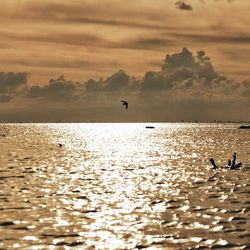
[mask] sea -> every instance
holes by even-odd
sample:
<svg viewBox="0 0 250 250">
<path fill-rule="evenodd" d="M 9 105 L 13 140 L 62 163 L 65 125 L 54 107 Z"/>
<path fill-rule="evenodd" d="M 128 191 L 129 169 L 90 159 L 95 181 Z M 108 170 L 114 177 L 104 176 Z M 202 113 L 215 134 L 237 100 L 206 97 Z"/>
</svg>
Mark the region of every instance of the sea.
<svg viewBox="0 0 250 250">
<path fill-rule="evenodd" d="M 228 123 L 84 123 L 25 124 L 0 124 L 0 249 L 151 249 L 250 249 L 250 130 L 238 128 L 240 124 Z M 230 170 L 226 164 L 236 151 L 237 161 L 243 164 L 240 169 Z M 209 161 L 210 157 L 215 159 L 218 169 L 212 169 Z M 145 126 L 155 126 L 149 130 Z"/>
</svg>

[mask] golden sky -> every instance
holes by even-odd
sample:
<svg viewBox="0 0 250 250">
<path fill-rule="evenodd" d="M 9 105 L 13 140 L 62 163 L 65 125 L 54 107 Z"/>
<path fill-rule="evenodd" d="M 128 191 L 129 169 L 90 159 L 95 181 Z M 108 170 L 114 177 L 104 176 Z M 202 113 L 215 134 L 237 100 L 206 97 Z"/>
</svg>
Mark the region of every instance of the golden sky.
<svg viewBox="0 0 250 250">
<path fill-rule="evenodd" d="M 102 77 L 120 69 L 124 69 L 132 75 L 143 75 L 145 71 L 158 68 L 166 54 L 175 52 L 185 47 L 195 51 L 200 50 L 206 51 L 207 55 L 213 59 L 213 63 L 220 73 L 243 79 L 249 76 L 248 66 L 250 62 L 250 33 L 249 29 L 250 21 L 250 0 L 237 0 L 230 3 L 226 0 L 215 1 L 211 0 L 205 1 L 205 4 L 198 0 L 185 1 L 194 7 L 192 11 L 179 10 L 175 5 L 176 0 L 128 0 L 124 1 L 114 0 L 45 0 L 41 1 L 27 0 L 2 1 L 0 12 L 0 29 L 1 39 L 0 43 L 1 71 L 26 71 L 31 73 L 31 79 L 37 82 L 41 82 L 62 74 L 74 80 L 86 80 L 90 78 Z"/>
<path fill-rule="evenodd" d="M 249 80 L 250 50 L 250 0 L 188 0 L 184 1 L 168 0 L 52 0 L 37 1 L 33 0 L 11 0 L 9 1 L 1 1 L 0 16 L 0 55 L 1 61 L 0 72 L 25 72 L 29 74 L 27 80 L 29 86 L 46 85 L 51 78 L 55 79 L 61 75 L 71 81 L 84 82 L 91 78 L 96 80 L 110 76 L 121 69 L 131 76 L 142 79 L 147 71 L 159 71 L 167 54 L 180 53 L 184 47 L 195 55 L 198 51 L 204 51 L 211 60 L 213 66 L 218 74 L 238 81 Z M 182 9 L 180 3 L 189 8 Z"/>
</svg>

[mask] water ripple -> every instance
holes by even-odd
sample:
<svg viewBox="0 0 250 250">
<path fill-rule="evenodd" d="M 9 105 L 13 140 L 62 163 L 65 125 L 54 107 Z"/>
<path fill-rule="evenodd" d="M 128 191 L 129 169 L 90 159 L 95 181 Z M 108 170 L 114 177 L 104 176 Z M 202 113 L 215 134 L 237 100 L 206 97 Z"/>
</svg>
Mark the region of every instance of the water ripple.
<svg viewBox="0 0 250 250">
<path fill-rule="evenodd" d="M 155 130 L 145 130 L 145 124 L 2 124 L 0 128 L 0 132 L 8 136 L 0 138 L 1 155 L 0 160 L 0 249 L 44 249 L 61 247 L 79 249 L 210 249 L 245 249 L 249 248 L 250 222 L 250 171 L 250 133 L 237 130 L 237 125 L 231 124 L 212 125 L 208 124 L 155 124 Z M 224 166 L 236 150 L 245 167 L 238 171 L 230 171 L 225 168 L 213 171 L 208 164 L 208 158 L 215 157 L 219 165 Z"/>
</svg>

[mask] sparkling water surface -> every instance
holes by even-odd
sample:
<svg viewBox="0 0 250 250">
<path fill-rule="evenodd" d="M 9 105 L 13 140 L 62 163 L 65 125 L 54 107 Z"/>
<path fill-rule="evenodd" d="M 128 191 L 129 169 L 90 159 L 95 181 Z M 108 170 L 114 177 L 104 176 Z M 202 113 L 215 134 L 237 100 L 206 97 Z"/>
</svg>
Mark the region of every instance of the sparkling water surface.
<svg viewBox="0 0 250 250">
<path fill-rule="evenodd" d="M 211 249 L 250 249 L 250 130 L 238 130 L 239 124 L 203 124 L 165 123 L 152 124 L 156 129 L 146 129 L 145 126 L 150 124 L 109 124 L 0 124 L 0 249 Z M 224 166 L 235 151 L 243 165 L 241 170 L 230 170 Z M 208 161 L 212 156 L 221 168 L 213 171 Z"/>
</svg>

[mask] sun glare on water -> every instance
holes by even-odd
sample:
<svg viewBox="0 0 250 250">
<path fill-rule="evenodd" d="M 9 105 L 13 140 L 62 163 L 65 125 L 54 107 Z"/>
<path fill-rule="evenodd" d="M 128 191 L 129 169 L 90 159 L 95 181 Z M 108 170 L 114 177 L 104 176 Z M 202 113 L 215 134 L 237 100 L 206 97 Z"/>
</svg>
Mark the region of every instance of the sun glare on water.
<svg viewBox="0 0 250 250">
<path fill-rule="evenodd" d="M 154 124 L 155 129 L 146 129 L 146 124 L 26 124 L 21 125 L 12 125 L 6 133 L 7 137 L 2 140 L 0 185 L 2 189 L 1 199 L 0 232 L 0 248 L 8 248 L 11 244 L 12 248 L 44 249 L 63 246 L 81 249 L 131 249 L 147 247 L 164 249 L 193 248 L 200 246 L 204 248 L 232 246 L 241 241 L 236 247 L 246 245 L 249 228 L 249 211 L 248 207 L 249 200 L 244 194 L 249 191 L 249 173 L 248 168 L 249 139 L 245 133 L 235 130 L 234 125 L 212 126 L 208 124 Z M 246 167 L 239 171 L 211 171 L 208 161 L 212 154 L 217 156 L 219 164 L 226 157 L 225 152 L 234 151 L 235 147 Z"/>
</svg>

